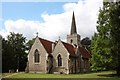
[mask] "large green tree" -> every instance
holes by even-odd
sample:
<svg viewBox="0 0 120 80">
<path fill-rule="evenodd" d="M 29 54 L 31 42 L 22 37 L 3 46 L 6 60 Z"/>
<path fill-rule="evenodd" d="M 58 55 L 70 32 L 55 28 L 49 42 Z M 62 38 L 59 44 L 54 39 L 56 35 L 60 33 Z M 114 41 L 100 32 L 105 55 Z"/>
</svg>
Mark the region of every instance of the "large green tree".
<svg viewBox="0 0 120 80">
<path fill-rule="evenodd" d="M 13 61 L 13 56 L 12 49 L 11 45 L 8 44 L 8 41 L 3 38 L 2 41 L 2 72 L 8 72 L 10 70 L 8 69 L 13 69 L 12 64 L 13 66 L 14 59 Z"/>
<path fill-rule="evenodd" d="M 97 25 L 98 23 L 97 28 L 97 33 L 95 33 L 92 39 L 91 49 L 92 51 L 92 56 L 91 60 L 92 62 L 92 66 L 91 68 L 95 70 L 105 70 L 114 69 L 116 70 L 118 75 L 120 75 L 120 48 L 119 50 L 120 46 L 120 37 L 119 39 L 120 35 L 120 2 L 103 2 L 103 8 L 99 10 L 101 11 L 100 12 L 98 18 Z"/>
<path fill-rule="evenodd" d="M 19 71 L 21 71 L 25 70 L 27 59 L 27 54 L 25 53 L 26 49 L 26 45 L 25 42 L 26 38 L 22 36 L 24 35 L 17 33 L 16 34 L 13 32 L 11 32 L 9 36 L 8 34 L 7 40 L 3 39 L 3 53 L 2 51 L 3 55 L 2 53 L 3 61 L 2 59 L 3 65 L 3 71 L 8 71 L 9 69 L 13 69 L 14 70 L 19 69 Z"/>
<path fill-rule="evenodd" d="M 110 14 L 110 19 L 111 33 L 110 31 L 111 38 L 111 42 L 112 46 L 111 44 L 111 50 L 113 62 L 112 61 L 113 68 L 115 68 L 117 72 L 117 73 L 120 77 L 120 48 L 119 50 L 120 46 L 120 2 L 116 2 L 118 3 L 111 3 Z"/>
<path fill-rule="evenodd" d="M 109 38 L 110 40 L 110 36 L 109 32 L 110 34 L 110 30 L 109 19 L 110 21 L 109 12 L 109 7 L 110 3 L 106 3 L 108 2 L 104 3 L 103 2 L 103 7 L 104 8 L 100 9 L 97 23 L 97 33 L 95 33 L 92 39 L 91 46 L 92 53 L 92 57 L 91 62 L 92 62 L 92 66 L 91 68 L 96 71 L 101 70 L 106 70 L 110 68 L 110 66 L 109 68 L 111 62 L 110 47 L 110 42 Z"/>
</svg>

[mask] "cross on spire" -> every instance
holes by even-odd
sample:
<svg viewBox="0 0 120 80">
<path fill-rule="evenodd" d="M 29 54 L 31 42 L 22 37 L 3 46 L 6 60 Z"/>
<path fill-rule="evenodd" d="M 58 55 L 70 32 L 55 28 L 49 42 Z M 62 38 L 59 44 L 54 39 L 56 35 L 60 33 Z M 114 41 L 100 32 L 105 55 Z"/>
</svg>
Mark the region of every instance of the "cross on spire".
<svg viewBox="0 0 120 80">
<path fill-rule="evenodd" d="M 59 38 L 60 40 L 60 35 Z"/>
<path fill-rule="evenodd" d="M 37 38 L 38 36 L 38 31 L 36 34 Z"/>
</svg>

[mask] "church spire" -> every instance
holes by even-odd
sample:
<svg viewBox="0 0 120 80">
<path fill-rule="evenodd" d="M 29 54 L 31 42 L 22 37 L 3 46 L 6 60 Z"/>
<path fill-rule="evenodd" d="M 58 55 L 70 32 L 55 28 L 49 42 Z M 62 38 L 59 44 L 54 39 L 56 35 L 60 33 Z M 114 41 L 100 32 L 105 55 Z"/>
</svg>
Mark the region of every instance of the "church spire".
<svg viewBox="0 0 120 80">
<path fill-rule="evenodd" d="M 70 32 L 71 35 L 77 33 L 76 26 L 75 18 L 74 14 L 74 10 L 73 13 L 71 26 L 71 34 Z"/>
</svg>

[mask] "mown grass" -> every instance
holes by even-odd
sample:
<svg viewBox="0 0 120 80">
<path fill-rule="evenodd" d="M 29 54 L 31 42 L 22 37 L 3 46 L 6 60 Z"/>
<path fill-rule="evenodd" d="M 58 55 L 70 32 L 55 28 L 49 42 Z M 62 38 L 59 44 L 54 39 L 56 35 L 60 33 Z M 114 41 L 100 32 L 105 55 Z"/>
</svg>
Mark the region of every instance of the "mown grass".
<svg viewBox="0 0 120 80">
<path fill-rule="evenodd" d="M 2 76 L 3 77 L 14 74 L 15 73 L 3 73 Z"/>
<path fill-rule="evenodd" d="M 25 79 L 30 78 L 77 78 L 75 79 L 80 78 L 103 78 L 105 80 L 111 80 L 109 79 L 114 80 L 120 80 L 120 78 L 119 78 L 113 74 L 116 72 L 112 71 L 103 71 L 101 72 L 88 73 L 84 74 L 67 74 L 69 75 L 63 74 L 40 74 L 36 73 L 38 74 L 32 73 L 18 73 L 14 75 L 10 76 L 9 76 L 10 75 L 12 74 L 7 75 L 9 74 L 8 73 L 4 73 L 3 76 L 3 77 L 8 76 L 7 78 L 27 78 Z M 106 78 L 108 79 L 105 79 Z"/>
</svg>

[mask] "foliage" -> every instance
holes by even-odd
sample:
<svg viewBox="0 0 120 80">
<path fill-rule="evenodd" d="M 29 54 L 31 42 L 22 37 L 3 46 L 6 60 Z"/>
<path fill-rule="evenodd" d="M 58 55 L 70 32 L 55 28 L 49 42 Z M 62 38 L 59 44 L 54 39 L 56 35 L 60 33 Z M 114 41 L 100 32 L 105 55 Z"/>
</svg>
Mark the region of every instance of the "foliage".
<svg viewBox="0 0 120 80">
<path fill-rule="evenodd" d="M 3 39 L 2 40 L 2 72 L 8 72 L 12 65 L 14 61 L 13 58 L 12 48 L 11 45 L 9 45 L 7 40 Z"/>
<path fill-rule="evenodd" d="M 86 47 L 89 51 L 90 47 L 91 41 L 89 37 L 86 37 L 82 39 L 81 42 L 82 46 Z"/>
<path fill-rule="evenodd" d="M 28 41 L 26 44 L 27 50 L 30 50 L 35 40 L 35 38 L 33 38 L 33 39 Z"/>
<path fill-rule="evenodd" d="M 120 46 L 120 2 L 118 3 L 113 3 L 111 4 L 112 8 L 110 10 L 110 19 L 111 31 L 110 35 L 111 33 L 111 43 L 112 45 L 111 48 L 112 46 L 111 51 L 113 57 L 112 57 L 114 65 L 113 68 L 115 68 L 117 72 L 117 73 L 120 77 L 120 48 L 119 50 Z"/>
<path fill-rule="evenodd" d="M 26 38 L 22 36 L 24 35 L 18 33 L 16 34 L 13 32 L 11 32 L 9 36 L 8 34 L 7 40 L 3 39 L 2 43 L 3 41 L 3 45 L 2 58 L 3 58 L 2 61 L 3 65 L 2 63 L 3 68 L 3 72 L 7 72 L 6 71 L 8 72 L 9 69 L 15 70 L 18 69 L 21 71 L 23 71 L 25 69 L 27 60 L 27 54 L 25 53 L 26 49 L 26 48 L 25 42 Z"/>
<path fill-rule="evenodd" d="M 91 67 L 92 69 L 97 71 L 99 70 L 103 70 L 116 69 L 116 71 L 120 73 L 120 58 L 119 60 L 120 56 L 120 49 L 119 51 L 120 43 L 120 37 L 119 39 L 120 35 L 120 3 L 118 2 L 103 2 L 103 7 L 100 11 L 97 23 L 98 24 L 97 26 L 97 30 L 98 32 L 94 34 L 94 36 L 92 38 L 92 42 L 91 46 L 92 56 L 91 60 L 92 62 L 92 67 Z"/>
<path fill-rule="evenodd" d="M 110 42 L 109 38 L 110 40 L 110 34 L 109 36 L 110 31 L 110 27 L 109 22 L 110 18 L 109 20 L 109 6 L 110 4 L 109 3 L 105 3 L 104 2 L 103 7 L 104 8 L 100 9 L 98 20 L 97 22 L 98 26 L 97 24 L 97 29 L 98 33 L 97 34 L 96 32 L 92 38 L 91 47 L 92 53 L 92 57 L 91 62 L 92 60 L 92 66 L 91 68 L 96 71 L 101 70 L 106 70 L 110 68 L 111 59 L 110 50 Z"/>
</svg>

